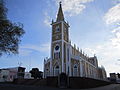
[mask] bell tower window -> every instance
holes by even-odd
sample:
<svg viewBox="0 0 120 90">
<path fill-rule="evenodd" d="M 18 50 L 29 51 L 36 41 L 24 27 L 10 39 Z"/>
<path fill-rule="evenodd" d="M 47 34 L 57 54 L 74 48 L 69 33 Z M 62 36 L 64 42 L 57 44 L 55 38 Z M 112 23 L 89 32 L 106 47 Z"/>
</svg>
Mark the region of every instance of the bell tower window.
<svg viewBox="0 0 120 90">
<path fill-rule="evenodd" d="M 60 30 L 59 26 L 56 26 L 55 30 L 56 28 L 56 32 L 60 32 Z"/>
</svg>

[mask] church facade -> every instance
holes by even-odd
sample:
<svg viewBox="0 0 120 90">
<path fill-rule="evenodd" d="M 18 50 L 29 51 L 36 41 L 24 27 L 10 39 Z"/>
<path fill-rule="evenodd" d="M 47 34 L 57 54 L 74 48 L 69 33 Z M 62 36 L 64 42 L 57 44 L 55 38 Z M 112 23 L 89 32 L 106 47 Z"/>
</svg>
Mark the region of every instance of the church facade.
<svg viewBox="0 0 120 90">
<path fill-rule="evenodd" d="M 52 28 L 51 51 L 51 57 L 49 58 L 44 59 L 44 78 L 46 78 L 48 76 L 57 76 L 62 73 L 64 73 L 69 76 L 78 77 L 84 77 L 95 78 L 95 79 L 99 78 L 99 70 L 97 57 L 94 55 L 93 57 L 89 57 L 81 50 L 78 49 L 80 48 L 76 48 L 76 45 L 72 46 L 69 37 L 69 27 L 70 27 L 68 23 L 64 20 L 64 15 L 62 10 L 62 6 L 61 3 L 60 3 L 58 12 L 56 22 L 52 21 Z M 102 75 L 105 76 L 102 78 L 106 78 L 106 75 Z M 102 73 L 105 74 L 107 73 Z M 105 71 L 104 69 L 103 71 Z"/>
</svg>

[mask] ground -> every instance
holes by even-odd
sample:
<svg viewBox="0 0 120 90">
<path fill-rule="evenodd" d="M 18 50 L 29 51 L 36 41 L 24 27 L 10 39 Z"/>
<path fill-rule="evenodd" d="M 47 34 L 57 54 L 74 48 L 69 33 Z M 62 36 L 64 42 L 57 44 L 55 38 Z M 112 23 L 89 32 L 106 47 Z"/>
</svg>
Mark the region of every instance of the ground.
<svg viewBox="0 0 120 90">
<path fill-rule="evenodd" d="M 48 87 L 38 86 L 34 86 L 20 85 L 6 84 L 0 84 L 0 90 L 64 90 L 64 89 L 58 88 Z M 113 84 L 109 85 L 101 87 L 88 89 L 65 89 L 66 90 L 120 90 L 120 84 Z"/>
</svg>

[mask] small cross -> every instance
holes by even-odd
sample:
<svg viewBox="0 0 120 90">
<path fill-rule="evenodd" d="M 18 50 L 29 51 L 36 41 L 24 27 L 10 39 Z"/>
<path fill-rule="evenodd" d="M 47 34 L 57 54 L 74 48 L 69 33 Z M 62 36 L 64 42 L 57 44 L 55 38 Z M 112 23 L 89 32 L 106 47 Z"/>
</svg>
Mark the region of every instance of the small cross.
<svg viewBox="0 0 120 90">
<path fill-rule="evenodd" d="M 60 0 L 59 4 L 63 3 L 61 2 Z"/>
</svg>

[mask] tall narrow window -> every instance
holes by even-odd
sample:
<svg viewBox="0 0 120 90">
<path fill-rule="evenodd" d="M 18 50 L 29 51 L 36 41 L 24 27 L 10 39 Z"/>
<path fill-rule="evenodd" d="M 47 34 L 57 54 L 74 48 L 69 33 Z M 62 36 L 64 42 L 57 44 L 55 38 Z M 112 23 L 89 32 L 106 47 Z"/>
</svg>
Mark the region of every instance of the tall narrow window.
<svg viewBox="0 0 120 90">
<path fill-rule="evenodd" d="M 59 60 L 60 58 L 60 51 L 59 53 Z"/>
<path fill-rule="evenodd" d="M 75 65 L 73 69 L 73 76 L 77 76 L 78 70 L 77 65 Z"/>
<path fill-rule="evenodd" d="M 55 52 L 54 55 L 54 59 L 60 59 L 60 52 Z"/>
<path fill-rule="evenodd" d="M 69 49 L 67 49 L 67 50 L 68 62 L 69 60 Z"/>
<path fill-rule="evenodd" d="M 59 66 L 56 66 L 54 69 L 54 76 L 58 76 L 59 74 Z"/>
</svg>

